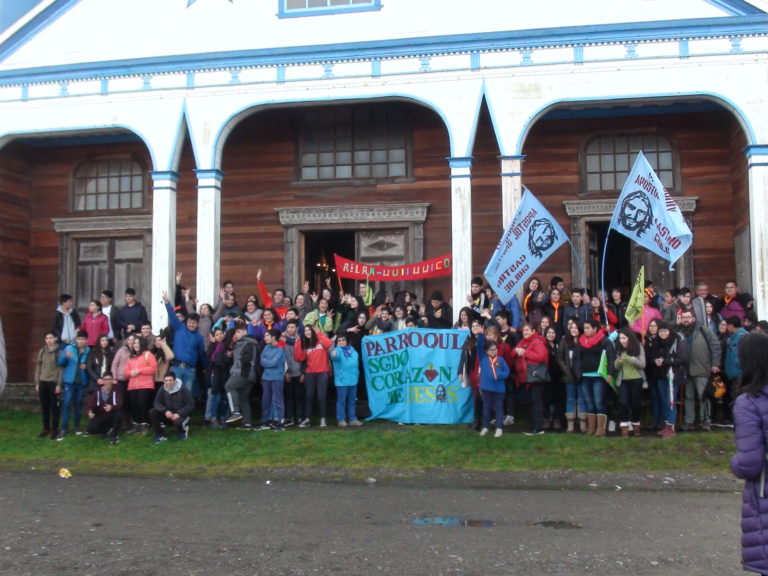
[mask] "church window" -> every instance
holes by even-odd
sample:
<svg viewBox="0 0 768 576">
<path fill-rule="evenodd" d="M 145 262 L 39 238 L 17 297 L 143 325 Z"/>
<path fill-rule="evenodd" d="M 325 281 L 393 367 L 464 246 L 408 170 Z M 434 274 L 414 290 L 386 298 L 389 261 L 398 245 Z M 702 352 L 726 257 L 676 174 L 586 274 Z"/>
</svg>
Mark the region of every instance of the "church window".
<svg viewBox="0 0 768 576">
<path fill-rule="evenodd" d="M 300 140 L 298 181 L 327 181 L 350 180 L 372 181 L 410 178 L 412 173 L 407 125 L 405 115 L 398 106 L 339 106 L 320 108 L 308 111 L 304 117 Z"/>
<path fill-rule="evenodd" d="M 128 158 L 113 158 L 100 160 L 84 162 L 76 168 L 73 180 L 73 211 L 109 211 L 142 209 L 145 205 L 147 182 L 145 170 L 135 160 Z"/>
<path fill-rule="evenodd" d="M 583 171 L 582 189 L 587 193 L 620 192 L 637 156 L 638 152 L 642 151 L 668 191 L 675 192 L 677 160 L 674 148 L 668 139 L 658 134 L 639 133 L 627 134 L 603 134 L 588 142 L 583 152 L 582 173 Z"/>
</svg>

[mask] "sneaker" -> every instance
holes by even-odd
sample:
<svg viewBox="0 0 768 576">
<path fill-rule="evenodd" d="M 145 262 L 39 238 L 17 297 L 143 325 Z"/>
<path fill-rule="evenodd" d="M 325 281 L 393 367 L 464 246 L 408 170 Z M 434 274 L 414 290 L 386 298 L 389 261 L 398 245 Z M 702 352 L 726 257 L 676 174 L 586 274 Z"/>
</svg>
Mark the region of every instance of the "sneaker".
<svg viewBox="0 0 768 576">
<path fill-rule="evenodd" d="M 503 425 L 508 426 L 513 425 L 514 423 L 514 416 L 512 415 L 506 415 L 503 422 Z"/>
<path fill-rule="evenodd" d="M 280 432 L 285 431 L 285 429 L 284 425 L 278 423 L 271 428 L 273 429 L 271 430 Z"/>
<path fill-rule="evenodd" d="M 694 431 L 695 427 L 694 428 L 694 424 L 690 423 L 692 424 L 683 424 L 680 428 L 681 431 L 687 432 Z"/>
<path fill-rule="evenodd" d="M 489 430 L 488 428 L 482 428 L 479 435 L 482 437 L 486 436 L 488 434 Z"/>
<path fill-rule="evenodd" d="M 113 445 L 118 445 L 120 442 L 119 436 L 115 435 L 116 436 L 111 437 L 110 444 Z"/>
<path fill-rule="evenodd" d="M 302 420 L 298 425 L 299 428 L 307 428 L 311 426 L 310 420 L 307 418 L 306 418 Z"/>
<path fill-rule="evenodd" d="M 710 424 L 709 423 L 705 423 L 701 425 L 701 429 L 704 431 L 709 432 L 711 432 L 712 429 Z"/>
<path fill-rule="evenodd" d="M 37 437 L 37 439 L 41 439 L 41 440 L 49 437 L 51 433 L 49 431 L 45 430 L 44 429 Z"/>
<path fill-rule="evenodd" d="M 523 433 L 528 436 L 537 435 L 542 435 L 546 433 L 543 429 L 541 430 L 532 429 L 525 432 Z"/>
<path fill-rule="evenodd" d="M 320 427 L 327 427 L 327 425 L 326 418 L 321 418 L 320 421 Z"/>
<path fill-rule="evenodd" d="M 262 431 L 269 430 L 273 427 L 267 424 L 263 424 L 254 428 L 255 431 Z"/>
<path fill-rule="evenodd" d="M 134 434 L 140 431 L 140 425 L 136 422 L 131 422 L 130 427 L 126 432 L 126 434 L 130 434 L 128 435 Z"/>
<path fill-rule="evenodd" d="M 337 424 L 340 427 L 347 427 L 348 425 L 348 423 L 344 420 L 339 420 Z"/>
<path fill-rule="evenodd" d="M 291 418 L 289 418 L 285 420 L 283 426 L 286 427 L 290 427 L 295 425 L 295 423 L 293 419 Z"/>
<path fill-rule="evenodd" d="M 363 426 L 364 424 L 364 422 L 358 419 L 355 419 L 349 422 L 350 427 L 351 426 L 356 427 Z"/>
<path fill-rule="evenodd" d="M 243 418 L 240 412 L 233 412 L 226 420 L 226 424 L 231 424 L 239 421 Z"/>
<path fill-rule="evenodd" d="M 75 433 L 73 434 L 80 436 L 78 435 L 83 435 L 84 433 L 83 431 L 78 428 L 80 427 L 76 427 L 73 432 Z"/>
<path fill-rule="evenodd" d="M 245 431 L 251 431 L 254 429 L 251 424 L 245 424 L 245 423 L 238 426 L 237 425 L 236 430 Z"/>
<path fill-rule="evenodd" d="M 495 438 L 499 438 L 503 435 L 503 431 L 501 428 L 497 428 L 495 431 L 494 436 Z"/>
<path fill-rule="evenodd" d="M 49 439 L 52 440 L 58 440 L 59 433 L 55 431 L 54 431 L 52 432 L 51 433 Z"/>
<path fill-rule="evenodd" d="M 163 435 L 159 435 L 154 437 L 154 444 L 159 444 L 168 440 L 167 436 Z"/>
<path fill-rule="evenodd" d="M 496 419 L 494 418 L 493 417 L 490 421 L 490 425 L 495 425 L 496 423 Z"/>
<path fill-rule="evenodd" d="M 65 431 L 60 432 L 55 439 L 58 441 L 62 441 L 66 438 L 67 434 L 67 432 Z M 52 437 L 53 439 L 53 434 Z"/>
</svg>

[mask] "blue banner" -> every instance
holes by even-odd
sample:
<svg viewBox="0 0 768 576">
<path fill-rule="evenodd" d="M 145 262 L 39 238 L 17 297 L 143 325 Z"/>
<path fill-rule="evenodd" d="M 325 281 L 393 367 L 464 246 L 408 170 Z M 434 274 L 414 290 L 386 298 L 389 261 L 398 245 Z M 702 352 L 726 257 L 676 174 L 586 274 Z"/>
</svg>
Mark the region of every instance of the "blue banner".
<svg viewBox="0 0 768 576">
<path fill-rule="evenodd" d="M 457 376 L 462 346 L 468 335 L 467 330 L 437 330 L 412 328 L 405 330 L 364 337 L 362 343 L 362 353 L 371 419 L 384 419 L 411 424 L 453 424 L 474 422 L 474 405 L 471 388 L 463 388 Z"/>
<path fill-rule="evenodd" d="M 567 240 L 567 236 L 555 219 L 527 188 L 525 189 L 520 205 L 512 221 L 507 228 L 485 270 L 485 277 L 503 302 L 509 302 L 517 292 L 547 258 Z"/>
</svg>

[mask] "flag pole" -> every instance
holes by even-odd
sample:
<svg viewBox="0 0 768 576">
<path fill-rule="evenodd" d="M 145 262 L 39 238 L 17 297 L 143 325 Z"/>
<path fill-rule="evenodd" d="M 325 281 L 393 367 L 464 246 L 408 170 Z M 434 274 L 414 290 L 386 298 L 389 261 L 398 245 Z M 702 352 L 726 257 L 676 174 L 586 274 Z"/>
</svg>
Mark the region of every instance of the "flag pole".
<svg viewBox="0 0 768 576">
<path fill-rule="evenodd" d="M 567 237 L 567 240 L 571 248 L 572 254 L 576 261 L 577 267 L 579 274 L 579 278 L 586 278 L 585 270 L 581 259 L 578 251 L 572 242 L 570 237 Z"/>
<path fill-rule="evenodd" d="M 600 291 L 605 295 L 605 266 L 608 242 L 611 230 L 611 226 L 609 225 L 606 236 L 603 250 L 601 266 Z M 609 327 L 609 323 L 607 313 L 607 304 L 603 299 L 603 310 L 605 318 L 605 324 Z M 599 294 L 597 298 L 600 298 Z"/>
</svg>

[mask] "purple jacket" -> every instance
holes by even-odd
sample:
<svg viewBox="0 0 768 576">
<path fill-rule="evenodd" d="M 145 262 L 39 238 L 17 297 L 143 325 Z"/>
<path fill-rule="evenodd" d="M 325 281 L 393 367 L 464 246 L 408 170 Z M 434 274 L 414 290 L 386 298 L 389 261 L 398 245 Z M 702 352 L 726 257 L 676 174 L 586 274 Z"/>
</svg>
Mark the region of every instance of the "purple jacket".
<svg viewBox="0 0 768 576">
<path fill-rule="evenodd" d="M 761 485 L 761 475 L 764 483 L 765 476 L 763 475 L 766 465 L 766 445 L 768 445 L 768 386 L 765 386 L 760 395 L 756 397 L 749 394 L 741 394 L 734 403 L 733 412 L 735 427 L 736 454 L 732 457 L 730 465 L 732 471 L 737 477 L 745 480 L 742 503 L 742 564 L 744 569 L 764 574 L 768 573 L 768 500 Z"/>
</svg>

